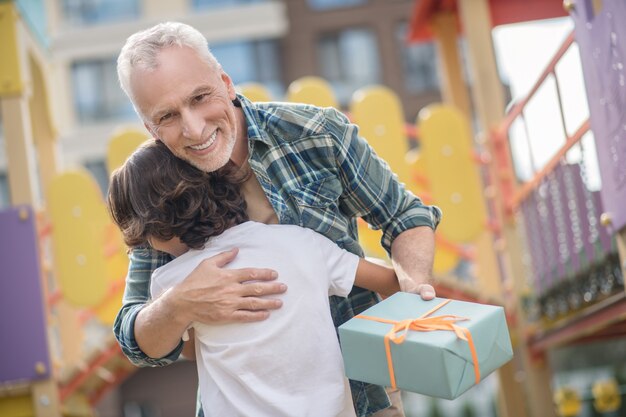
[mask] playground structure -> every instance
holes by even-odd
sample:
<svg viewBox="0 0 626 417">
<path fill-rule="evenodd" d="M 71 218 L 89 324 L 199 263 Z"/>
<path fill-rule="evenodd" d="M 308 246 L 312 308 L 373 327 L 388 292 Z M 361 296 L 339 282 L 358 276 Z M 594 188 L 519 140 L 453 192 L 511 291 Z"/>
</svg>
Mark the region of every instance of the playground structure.
<svg viewBox="0 0 626 417">
<path fill-rule="evenodd" d="M 558 2 L 542 2 L 543 7 L 524 6 L 525 14 L 506 9 L 506 1 L 467 0 L 442 2 L 416 1 L 412 38 L 435 37 L 443 67 L 444 104 L 422 109 L 415 126 L 404 123 L 404 112 L 393 92 L 379 85 L 358 90 L 346 112 L 377 151 L 414 193 L 443 208 L 446 217 L 439 230 L 434 270 L 440 296 L 506 305 L 517 358 L 499 371 L 499 414 L 510 417 L 579 416 L 581 396 L 593 398 L 604 410 L 619 409 L 620 385 L 611 380 L 597 382 L 598 390 L 581 393 L 568 387 L 553 386 L 547 355 L 552 349 L 585 341 L 615 338 L 625 334 L 626 300 L 623 281 L 626 250 L 625 178 L 626 138 L 624 70 L 618 65 L 626 55 L 622 40 L 626 35 L 616 22 L 626 18 L 626 8 L 618 1 L 582 1 L 567 6 L 576 27 L 526 98 L 514 104 L 507 113 L 491 47 L 492 24 L 562 15 L 566 12 Z M 47 104 L 45 52 L 31 25 L 30 11 L 20 2 L 1 2 L 0 7 L 0 38 L 10 40 L 0 48 L 0 88 L 12 206 L 0 214 L 0 255 L 9 272 L 2 280 L 1 333 L 7 336 L 8 361 L 0 367 L 0 415 L 19 416 L 90 415 L 92 405 L 133 371 L 110 334 L 100 330 L 110 324 L 119 305 L 126 266 L 125 247 L 106 215 L 101 194 L 88 173 L 58 169 L 54 149 L 55 132 Z M 557 90 L 554 117 L 563 121 L 563 138 L 545 164 L 533 166 L 533 176 L 519 180 L 511 149 L 527 149 L 531 160 L 537 139 L 525 123 L 534 99 L 546 85 Z M 558 80 L 557 64 L 575 44 L 579 47 L 589 106 L 589 119 L 578 126 L 567 126 Z M 332 91 L 322 79 L 306 78 L 292 83 L 284 100 L 336 106 Z M 456 40 L 461 25 L 467 40 L 474 82 L 473 92 L 474 112 L 481 128 L 476 141 L 470 127 L 471 101 L 462 79 Z M 111 171 L 146 137 L 140 132 L 120 132 L 112 138 L 106 162 Z M 360 223 L 359 234 L 368 254 L 381 257 L 378 233 Z M 586 162 L 592 148 L 596 151 L 603 186 L 598 190 L 590 188 Z M 240 86 L 243 93 L 253 100 L 271 99 L 261 85 Z M 419 143 L 419 156 L 409 149 L 406 135 L 415 135 Z"/>
</svg>

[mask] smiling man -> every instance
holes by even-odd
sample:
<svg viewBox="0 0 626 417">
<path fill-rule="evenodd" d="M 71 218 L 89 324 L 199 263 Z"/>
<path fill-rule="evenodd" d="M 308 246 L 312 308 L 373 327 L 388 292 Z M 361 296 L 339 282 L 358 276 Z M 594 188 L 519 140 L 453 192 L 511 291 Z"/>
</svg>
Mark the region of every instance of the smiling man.
<svg viewBox="0 0 626 417">
<path fill-rule="evenodd" d="M 196 29 L 184 24 L 169 21 L 130 36 L 118 57 L 118 73 L 121 85 L 154 138 L 163 142 L 175 155 L 204 171 L 213 171 L 232 164 L 247 178 L 242 187 L 249 219 L 269 224 L 276 223 L 301 225 L 321 233 L 341 247 L 360 256 L 364 254 L 358 243 L 356 221 L 360 216 L 375 228 L 384 230 L 382 244 L 389 253 L 403 291 L 418 293 L 427 300 L 436 295 L 429 283 L 434 253 L 434 231 L 442 215 L 437 207 L 423 205 L 421 200 L 410 193 L 358 133 L 358 128 L 337 110 L 301 104 L 277 103 L 253 103 L 236 93 L 231 79 L 210 52 L 205 38 Z M 155 301 L 148 299 L 151 272 L 172 259 L 167 255 L 146 247 L 132 248 L 123 304 L 113 329 L 125 354 L 138 366 L 166 366 L 178 357 L 182 348 L 182 336 L 191 322 L 212 323 L 250 322 L 271 319 L 271 311 L 281 307 L 280 294 L 288 290 L 274 271 L 254 268 L 229 269 L 228 265 L 237 255 L 236 249 L 207 259 L 187 277 Z M 397 392 L 393 401 L 396 410 L 389 414 L 390 400 L 382 387 L 350 381 L 357 416 L 403 415 Z M 347 298 L 331 297 L 330 303 L 334 324 L 338 326 L 378 301 L 377 294 L 356 287 Z"/>
</svg>

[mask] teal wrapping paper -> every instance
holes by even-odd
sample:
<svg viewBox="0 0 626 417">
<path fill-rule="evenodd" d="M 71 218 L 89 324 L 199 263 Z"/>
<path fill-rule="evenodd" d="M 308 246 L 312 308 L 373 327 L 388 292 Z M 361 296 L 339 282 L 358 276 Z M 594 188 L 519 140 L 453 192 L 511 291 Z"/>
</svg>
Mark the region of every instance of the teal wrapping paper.
<svg viewBox="0 0 626 417">
<path fill-rule="evenodd" d="M 389 343 L 397 388 L 430 396 L 453 400 L 476 384 L 476 373 L 469 343 L 459 338 L 455 332 L 446 330 L 424 331 L 409 330 L 402 344 Z M 513 355 L 504 309 L 497 306 L 436 298 L 426 302 L 418 295 L 406 293 L 397 293 L 365 311 L 361 315 L 395 321 L 418 318 L 442 303 L 449 302 L 427 317 L 453 315 L 468 319 L 455 322 L 460 327 L 468 328 L 474 343 L 480 374 L 480 380 L 510 360 Z M 390 375 L 384 341 L 385 336 L 394 325 L 355 317 L 339 327 L 339 334 L 346 374 L 351 379 L 391 387 Z"/>
</svg>

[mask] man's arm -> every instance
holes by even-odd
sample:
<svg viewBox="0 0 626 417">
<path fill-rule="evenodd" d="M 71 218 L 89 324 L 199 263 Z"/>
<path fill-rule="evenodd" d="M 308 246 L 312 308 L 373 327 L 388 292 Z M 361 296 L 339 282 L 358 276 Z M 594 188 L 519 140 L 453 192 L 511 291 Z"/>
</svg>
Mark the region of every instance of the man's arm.
<svg viewBox="0 0 626 417">
<path fill-rule="evenodd" d="M 247 322 L 265 320 L 269 315 L 270 311 L 282 307 L 282 300 L 261 297 L 283 293 L 287 288 L 283 283 L 271 282 L 277 278 L 277 272 L 267 269 L 250 268 L 231 270 L 223 268 L 237 256 L 237 250 L 231 250 L 203 260 L 190 275 L 140 311 L 135 322 L 135 336 L 140 349 L 149 356 L 159 358 L 168 354 L 180 344 L 182 335 L 192 322 L 210 323 Z"/>
<path fill-rule="evenodd" d="M 420 294 L 424 300 L 428 300 L 435 297 L 435 293 L 434 289 L 430 284 L 434 254 L 435 243 L 434 240 L 434 232 L 429 226 L 422 226 L 409 229 L 400 233 L 392 242 L 391 251 L 392 263 L 397 274 L 402 291 Z"/>
<path fill-rule="evenodd" d="M 440 220 L 441 212 L 437 207 L 424 205 L 420 199 L 409 192 L 393 173 L 387 163 L 378 157 L 374 151 L 358 133 L 357 125 L 352 124 L 341 114 L 332 110 L 326 110 L 327 128 L 336 139 L 336 158 L 344 190 L 341 203 L 342 210 L 356 217 L 361 217 L 375 229 L 383 229 L 382 245 L 390 255 L 403 291 L 420 293 L 423 298 L 429 299 L 434 296 L 434 290 L 429 283 L 434 255 L 434 231 Z"/>
<path fill-rule="evenodd" d="M 116 320 L 115 332 L 125 353 L 137 365 L 163 366 L 177 358 L 182 348 L 181 337 L 186 328 L 194 321 L 205 323 L 247 322 L 267 319 L 270 310 L 279 308 L 283 304 L 280 300 L 262 297 L 283 293 L 286 289 L 285 285 L 274 281 L 277 277 L 276 272 L 266 269 L 245 269 L 229 270 L 223 268 L 236 257 L 237 251 L 233 249 L 202 261 L 189 276 L 154 301 L 146 304 L 149 292 L 149 276 L 146 280 L 144 270 L 132 267 L 132 256 L 125 300 L 125 305 Z M 134 303 L 131 307 L 126 305 L 129 283 L 137 280 L 136 274 L 142 275 L 142 286 L 134 286 Z M 246 283 L 252 279 L 256 282 Z"/>
<path fill-rule="evenodd" d="M 129 269 L 126 281 L 122 307 L 116 317 L 113 329 L 114 333 L 123 352 L 135 366 L 165 366 L 177 359 L 180 353 L 180 349 L 174 349 L 169 356 L 158 359 L 151 358 L 141 350 L 135 338 L 135 322 L 139 313 L 150 300 L 150 278 L 153 270 L 172 260 L 169 255 L 146 248 L 135 248 L 129 254 Z"/>
</svg>

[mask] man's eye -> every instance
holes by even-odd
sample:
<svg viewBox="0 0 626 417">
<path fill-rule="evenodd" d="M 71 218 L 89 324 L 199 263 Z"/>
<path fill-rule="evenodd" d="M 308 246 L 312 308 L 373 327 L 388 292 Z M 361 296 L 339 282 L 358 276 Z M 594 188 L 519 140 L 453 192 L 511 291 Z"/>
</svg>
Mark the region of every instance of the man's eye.
<svg viewBox="0 0 626 417">
<path fill-rule="evenodd" d="M 209 95 L 207 94 L 201 94 L 194 97 L 194 101 L 197 103 L 201 102 Z"/>
<path fill-rule="evenodd" d="M 167 113 L 159 118 L 159 123 L 163 123 L 171 119 L 172 115 L 171 113 Z"/>
</svg>

